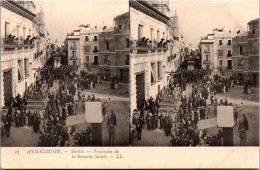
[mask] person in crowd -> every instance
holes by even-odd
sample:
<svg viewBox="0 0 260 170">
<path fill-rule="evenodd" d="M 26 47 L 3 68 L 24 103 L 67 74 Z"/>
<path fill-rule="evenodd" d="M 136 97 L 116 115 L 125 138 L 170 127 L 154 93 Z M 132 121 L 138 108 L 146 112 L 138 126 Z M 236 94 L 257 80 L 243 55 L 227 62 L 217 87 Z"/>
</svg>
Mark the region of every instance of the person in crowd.
<svg viewBox="0 0 260 170">
<path fill-rule="evenodd" d="M 115 137 L 115 126 L 112 122 L 112 120 L 109 124 L 108 128 L 109 136 L 109 144 L 110 146 L 114 146 L 116 144 L 114 143 Z"/>
</svg>

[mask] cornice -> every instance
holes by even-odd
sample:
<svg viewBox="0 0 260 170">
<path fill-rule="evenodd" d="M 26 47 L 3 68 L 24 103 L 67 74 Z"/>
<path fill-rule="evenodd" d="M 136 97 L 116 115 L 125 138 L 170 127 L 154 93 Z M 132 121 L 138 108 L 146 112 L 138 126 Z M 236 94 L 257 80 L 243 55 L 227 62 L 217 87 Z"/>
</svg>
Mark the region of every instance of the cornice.
<svg viewBox="0 0 260 170">
<path fill-rule="evenodd" d="M 8 1 L 4 0 L 1 2 L 1 6 L 13 12 L 30 20 L 33 21 L 35 16 L 37 16 L 31 12 L 18 4 L 17 3 L 13 1 Z"/>
<path fill-rule="evenodd" d="M 141 12 L 146 14 L 147 15 L 160 21 L 168 25 L 168 21 L 170 18 L 165 15 L 154 8 L 145 2 L 142 1 L 130 0 L 130 7 L 132 7 L 136 9 L 137 10 L 141 11 Z"/>
</svg>

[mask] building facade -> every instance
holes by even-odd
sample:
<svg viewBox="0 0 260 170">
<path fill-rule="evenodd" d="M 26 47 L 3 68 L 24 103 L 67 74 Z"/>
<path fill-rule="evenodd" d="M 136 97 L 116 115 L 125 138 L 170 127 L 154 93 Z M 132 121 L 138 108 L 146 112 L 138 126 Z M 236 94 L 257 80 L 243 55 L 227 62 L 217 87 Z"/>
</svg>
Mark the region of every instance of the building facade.
<svg viewBox="0 0 260 170">
<path fill-rule="evenodd" d="M 99 72 L 103 75 L 105 76 L 105 80 L 111 80 L 111 78 L 116 77 L 119 81 L 120 82 L 127 83 L 129 82 L 129 78 L 130 50 L 130 40 L 129 42 L 130 29 L 129 22 L 130 24 L 129 17 L 129 12 L 122 14 L 114 18 L 114 24 L 115 24 L 114 28 L 110 28 L 104 29 L 100 36 L 100 59 Z"/>
<path fill-rule="evenodd" d="M 232 45 L 234 57 L 233 58 L 233 65 L 232 74 L 235 79 L 239 81 L 240 85 L 241 84 L 248 80 L 254 85 L 258 86 L 259 84 L 259 19 L 251 20 L 248 24 L 248 31 L 244 32 L 233 38 L 233 47 Z"/>
<path fill-rule="evenodd" d="M 100 62 L 99 55 L 99 35 L 100 35 L 102 31 L 100 28 L 96 27 L 93 28 L 88 25 L 83 25 L 79 26 L 79 29 L 73 31 L 73 33 L 69 34 L 68 34 L 67 38 L 68 46 L 68 64 L 71 65 L 76 65 L 81 69 L 83 69 L 89 66 L 91 66 L 95 65 L 95 66 L 99 65 L 99 60 Z"/>
<path fill-rule="evenodd" d="M 170 11 L 169 9 L 169 1 L 130 1 L 130 25 L 131 29 L 130 40 L 131 47 L 130 54 L 130 81 L 131 85 L 130 90 L 130 120 L 132 121 L 133 110 L 137 108 L 138 105 L 143 105 L 145 100 L 149 99 L 151 97 L 155 98 L 158 94 L 167 84 L 169 74 L 166 73 L 178 70 L 175 66 L 177 60 L 180 62 L 180 43 L 176 43 L 181 39 L 179 36 L 178 30 L 175 30 L 174 19 L 168 17 Z"/>
<path fill-rule="evenodd" d="M 44 27 L 43 14 L 42 10 L 39 14 L 35 14 L 36 7 L 32 1 L 7 1 L 3 0 L 1 3 L 1 100 L 1 105 L 3 106 L 5 101 L 9 101 L 11 97 L 15 97 L 18 93 L 23 96 L 25 89 L 35 81 L 36 71 L 44 65 L 48 57 L 48 51 L 49 41 L 45 39 L 47 37 L 45 28 Z"/>
<path fill-rule="evenodd" d="M 230 31 L 226 32 L 222 29 L 217 29 L 213 30 L 213 33 L 209 34 L 205 37 L 201 38 L 200 45 L 202 54 L 202 58 L 201 63 L 203 69 L 207 69 L 213 71 L 213 72 L 217 72 L 220 70 L 232 69 L 232 39 L 235 35 Z"/>
</svg>

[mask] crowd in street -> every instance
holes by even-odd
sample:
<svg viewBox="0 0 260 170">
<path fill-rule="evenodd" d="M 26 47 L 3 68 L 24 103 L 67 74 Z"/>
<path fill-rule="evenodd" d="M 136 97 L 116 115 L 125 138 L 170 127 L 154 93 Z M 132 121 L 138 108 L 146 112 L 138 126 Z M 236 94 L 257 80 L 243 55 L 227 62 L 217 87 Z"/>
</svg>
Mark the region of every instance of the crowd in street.
<svg viewBox="0 0 260 170">
<path fill-rule="evenodd" d="M 217 74 L 210 78 L 207 71 L 202 69 L 196 69 L 192 70 L 180 70 L 172 75 L 168 80 L 168 84 L 164 89 L 160 91 L 155 100 L 151 97 L 148 101 L 144 101 L 143 105 L 138 105 L 137 109 L 134 110 L 133 123 L 137 127 L 132 133 L 136 131 L 138 140 L 141 140 L 142 130 L 146 124 L 147 130 L 153 130 L 158 128 L 164 130 L 166 136 L 172 136 L 171 145 L 174 146 L 194 146 L 201 145 L 204 138 L 208 145 L 223 145 L 222 138 L 223 137 L 221 131 L 215 136 L 202 135 L 197 126 L 200 120 L 208 119 L 210 113 L 217 114 L 217 106 L 233 106 L 233 104 L 225 99 L 217 100 L 216 95 L 218 93 L 227 93 L 230 88 L 234 87 L 234 81 L 232 77 L 228 78 L 224 78 Z M 244 115 L 244 121 L 239 123 L 240 133 L 245 131 L 241 129 L 248 129 L 246 117 Z M 192 83 L 192 88 L 190 94 L 183 95 L 182 92 L 186 90 L 187 83 Z M 165 108 L 165 105 L 172 105 L 167 109 L 160 109 L 161 107 Z M 234 113 L 234 118 L 236 122 L 238 116 Z"/>
<path fill-rule="evenodd" d="M 85 109 L 85 101 L 100 101 L 100 99 L 95 97 L 95 95 L 85 97 L 83 90 L 86 89 L 93 89 L 97 83 L 101 83 L 100 74 L 94 74 L 84 70 L 80 71 L 78 75 L 76 72 L 76 68 L 72 66 L 60 66 L 59 68 L 55 68 L 49 65 L 45 65 L 45 67 L 38 71 L 35 77 L 35 82 L 28 87 L 25 91 L 23 97 L 19 94 L 14 98 L 9 101 L 6 101 L 6 105 L 2 109 L 2 120 L 3 124 L 2 129 L 2 135 L 9 137 L 12 124 L 15 123 L 16 127 L 31 126 L 34 132 L 40 134 L 40 140 L 38 144 L 40 146 L 66 146 L 70 145 L 72 140 L 74 140 L 74 144 L 78 146 L 90 145 L 91 141 L 87 142 L 83 142 L 81 140 L 87 136 L 92 136 L 92 131 L 90 127 L 87 128 L 85 132 L 79 133 L 75 131 L 75 126 L 69 127 L 71 128 L 66 127 L 66 123 L 67 117 L 77 115 L 78 106 L 81 104 L 84 111 Z M 114 146 L 115 132 L 115 127 L 117 123 L 115 114 L 112 110 L 110 115 L 106 118 L 107 106 L 103 105 L 102 113 L 105 121 L 106 119 L 109 136 L 109 144 Z M 43 106 L 28 106 L 28 104 L 31 100 L 44 102 Z M 58 87 L 54 88 L 54 80 L 58 80 Z"/>
</svg>

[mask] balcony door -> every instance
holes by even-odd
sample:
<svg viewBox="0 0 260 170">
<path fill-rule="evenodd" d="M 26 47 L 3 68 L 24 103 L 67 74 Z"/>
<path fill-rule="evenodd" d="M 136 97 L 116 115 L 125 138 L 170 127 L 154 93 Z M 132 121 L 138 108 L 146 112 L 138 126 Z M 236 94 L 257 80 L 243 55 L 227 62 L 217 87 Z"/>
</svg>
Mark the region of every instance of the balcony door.
<svg viewBox="0 0 260 170">
<path fill-rule="evenodd" d="M 5 71 L 3 74 L 3 78 L 4 80 L 3 79 L 4 85 L 4 100 L 10 102 L 10 100 L 12 96 L 12 70 L 8 70 L 10 71 Z"/>
<path fill-rule="evenodd" d="M 142 39 L 143 37 L 143 25 L 140 25 L 139 23 L 138 28 L 138 40 Z"/>
<path fill-rule="evenodd" d="M 139 73 L 141 74 L 137 74 L 136 77 L 136 97 L 137 105 L 139 105 L 140 103 L 141 107 L 144 103 L 145 97 L 145 78 L 144 73 Z"/>
<path fill-rule="evenodd" d="M 98 56 L 94 56 L 94 65 L 98 65 Z"/>
</svg>

